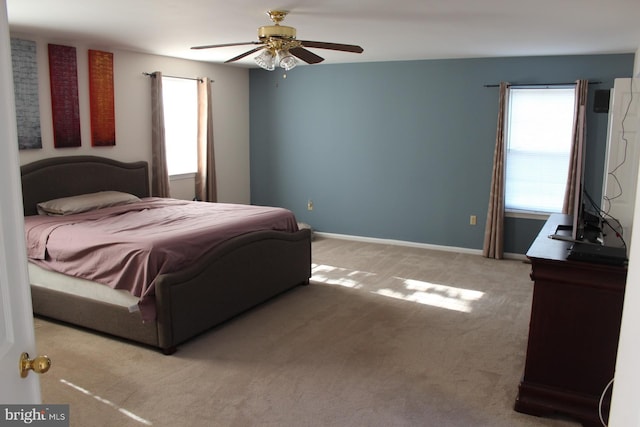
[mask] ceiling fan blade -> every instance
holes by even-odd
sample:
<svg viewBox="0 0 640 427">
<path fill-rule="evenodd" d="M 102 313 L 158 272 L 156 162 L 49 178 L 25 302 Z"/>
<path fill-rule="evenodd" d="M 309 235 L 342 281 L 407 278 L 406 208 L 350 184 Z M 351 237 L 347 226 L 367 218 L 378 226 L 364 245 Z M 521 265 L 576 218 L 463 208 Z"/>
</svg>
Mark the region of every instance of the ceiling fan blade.
<svg viewBox="0 0 640 427">
<path fill-rule="evenodd" d="M 309 64 L 314 64 L 322 62 L 325 59 L 321 57 L 308 50 L 301 47 L 295 47 L 297 48 L 288 49 L 290 53 L 295 56 Z"/>
<path fill-rule="evenodd" d="M 253 41 L 249 42 L 243 42 L 235 43 L 221 44 L 211 45 L 195 46 L 190 48 L 196 50 L 203 49 L 216 48 L 223 47 L 238 46 L 243 45 L 258 44 L 262 44 L 262 42 L 256 41 Z"/>
<path fill-rule="evenodd" d="M 327 49 L 341 51 L 356 53 L 363 53 L 363 48 L 359 46 L 355 45 L 342 44 L 334 43 L 323 42 L 313 41 L 300 41 L 301 45 L 305 47 Z"/>
<path fill-rule="evenodd" d="M 266 48 L 266 44 L 261 46 L 257 47 L 237 56 L 226 61 L 223 63 L 228 63 L 236 61 L 245 57 L 249 55 L 265 48 Z"/>
</svg>

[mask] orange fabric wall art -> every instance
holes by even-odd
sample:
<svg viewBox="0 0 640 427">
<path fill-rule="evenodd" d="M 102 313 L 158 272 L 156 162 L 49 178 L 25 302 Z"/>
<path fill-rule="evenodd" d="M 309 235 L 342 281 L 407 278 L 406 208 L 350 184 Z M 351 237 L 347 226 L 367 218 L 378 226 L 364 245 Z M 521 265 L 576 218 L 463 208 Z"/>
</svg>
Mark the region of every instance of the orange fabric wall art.
<svg viewBox="0 0 640 427">
<path fill-rule="evenodd" d="M 115 119 L 114 96 L 113 61 L 113 53 L 94 50 L 88 50 L 89 73 L 90 109 L 92 146 L 96 147 L 103 146 L 114 146 L 116 142 L 115 139 Z"/>
</svg>

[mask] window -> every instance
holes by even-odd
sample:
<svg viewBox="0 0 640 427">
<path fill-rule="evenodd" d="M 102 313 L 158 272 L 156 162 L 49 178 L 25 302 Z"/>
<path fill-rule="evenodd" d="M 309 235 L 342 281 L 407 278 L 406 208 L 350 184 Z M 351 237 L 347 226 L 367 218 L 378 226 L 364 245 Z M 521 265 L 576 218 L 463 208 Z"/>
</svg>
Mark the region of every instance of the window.
<svg viewBox="0 0 640 427">
<path fill-rule="evenodd" d="M 196 173 L 197 169 L 197 82 L 193 80 L 167 77 L 162 77 L 165 129 L 165 143 L 168 172 L 169 176 L 183 174 Z"/>
<path fill-rule="evenodd" d="M 560 87 L 556 88 L 511 88 L 509 92 L 509 100 L 505 141 L 506 151 L 505 210 L 510 211 L 545 213 L 561 212 L 567 180 L 572 136 L 575 91 L 573 87 Z"/>
</svg>

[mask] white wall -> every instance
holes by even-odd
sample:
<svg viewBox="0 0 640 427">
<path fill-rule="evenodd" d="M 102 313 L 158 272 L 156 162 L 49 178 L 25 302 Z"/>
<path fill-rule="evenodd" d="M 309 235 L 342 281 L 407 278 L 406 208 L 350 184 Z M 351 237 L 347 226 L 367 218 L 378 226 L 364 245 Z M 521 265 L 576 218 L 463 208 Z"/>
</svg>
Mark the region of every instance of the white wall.
<svg viewBox="0 0 640 427">
<path fill-rule="evenodd" d="M 212 86 L 214 101 L 214 134 L 218 187 L 218 197 L 221 202 L 250 203 L 249 136 L 249 74 L 248 69 L 124 51 L 113 50 L 103 46 L 90 46 L 82 43 L 56 40 L 46 40 L 41 37 L 15 33 L 10 36 L 35 41 L 37 46 L 42 143 L 43 148 L 38 150 L 20 150 L 20 164 L 48 157 L 75 155 L 98 155 L 124 161 L 146 160 L 151 163 L 151 124 L 150 87 L 149 79 L 143 72 L 161 71 L 166 75 L 190 77 L 209 77 L 215 81 Z M 82 147 L 76 148 L 54 148 L 47 48 L 48 42 L 76 47 L 77 57 Z M 114 82 L 116 141 L 115 147 L 91 147 L 88 83 L 88 49 L 93 49 L 114 52 Z M 189 199 L 193 197 L 193 185 L 181 181 L 172 186 L 172 197 Z"/>
</svg>

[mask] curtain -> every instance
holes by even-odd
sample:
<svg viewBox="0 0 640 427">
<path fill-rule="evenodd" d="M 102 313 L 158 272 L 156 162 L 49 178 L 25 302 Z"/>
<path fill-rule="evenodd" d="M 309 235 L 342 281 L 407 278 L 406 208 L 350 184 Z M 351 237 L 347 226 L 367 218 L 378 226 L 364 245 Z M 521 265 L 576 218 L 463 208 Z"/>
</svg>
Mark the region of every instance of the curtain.
<svg viewBox="0 0 640 427">
<path fill-rule="evenodd" d="M 572 136 L 572 143 L 570 153 L 569 169 L 562 211 L 563 214 L 573 215 L 576 201 L 576 187 L 581 185 L 583 151 L 586 128 L 586 108 L 588 92 L 588 80 L 576 80 L 576 90 L 574 113 Z"/>
<path fill-rule="evenodd" d="M 213 130 L 213 116 L 211 79 L 207 78 L 198 80 L 198 112 L 197 171 L 195 179 L 195 192 L 197 200 L 212 202 L 217 202 L 217 199 Z"/>
<path fill-rule="evenodd" d="M 151 178 L 151 195 L 155 197 L 169 197 L 169 182 L 166 158 L 165 140 L 164 114 L 162 84 L 162 72 L 155 72 L 151 74 L 151 97 L 152 119 L 152 155 Z"/>
<path fill-rule="evenodd" d="M 488 258 L 503 259 L 504 212 L 504 192 L 505 170 L 504 163 L 506 154 L 505 149 L 505 128 L 508 91 L 509 84 L 506 82 L 501 82 L 499 92 L 499 107 L 496 134 L 496 143 L 494 153 L 493 168 L 489 202 L 485 232 L 483 250 L 483 256 Z"/>
</svg>

